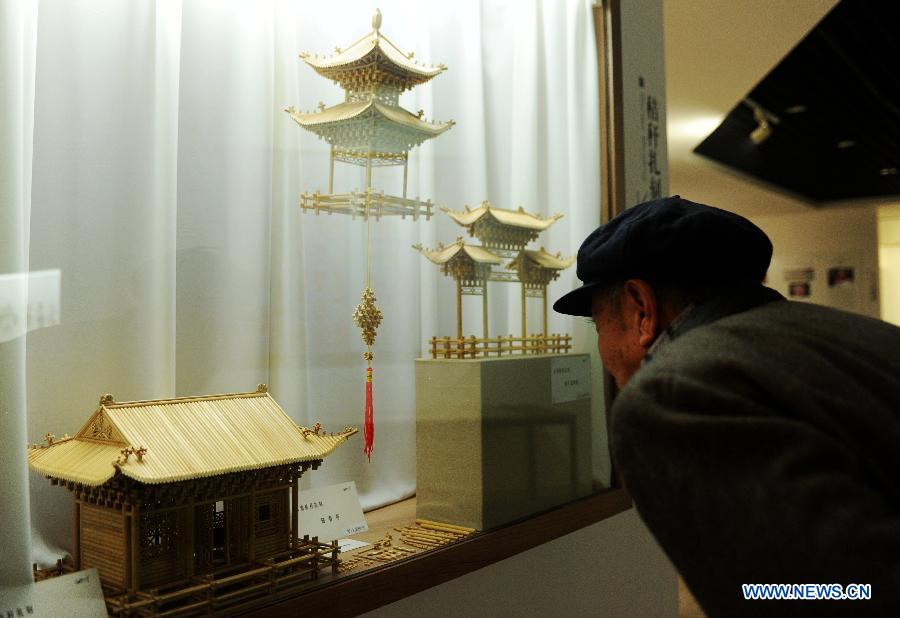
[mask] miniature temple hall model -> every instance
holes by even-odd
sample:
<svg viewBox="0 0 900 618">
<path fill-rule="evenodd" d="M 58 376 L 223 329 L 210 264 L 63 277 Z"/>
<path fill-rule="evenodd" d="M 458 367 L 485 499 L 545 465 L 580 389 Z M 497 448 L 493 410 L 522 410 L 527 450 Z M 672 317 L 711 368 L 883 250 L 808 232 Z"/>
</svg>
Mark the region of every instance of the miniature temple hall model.
<svg viewBox="0 0 900 618">
<path fill-rule="evenodd" d="M 414 114 L 399 106 L 399 94 L 427 82 L 445 70 L 446 65 L 426 66 L 414 59 L 414 53 L 404 53 L 380 32 L 382 14 L 377 9 L 371 23 L 373 30 L 344 49 L 336 48 L 334 55 L 322 56 L 304 53 L 299 56 L 320 75 L 337 83 L 345 92 L 345 101 L 329 107 L 320 101 L 317 111 L 299 112 L 292 106 L 285 110 L 299 126 L 314 133 L 331 144 L 328 193 L 303 193 L 300 204 L 304 211 L 348 214 L 355 218 L 359 215 L 369 227 L 373 217 L 378 221 L 382 216 L 395 215 L 416 220 L 422 215 L 428 220 L 432 213 L 432 202 L 407 198 L 408 151 L 454 126 L 454 121 L 438 122 L 425 120 L 423 109 Z M 374 435 L 372 393 L 372 347 L 382 318 L 371 283 L 371 232 L 367 229 L 367 261 L 365 290 L 353 316 L 367 349 L 363 356 L 366 361 L 365 453 L 371 457 Z M 365 167 L 365 189 L 334 193 L 334 161 Z M 403 166 L 402 196 L 393 196 L 374 189 L 372 183 L 373 167 Z"/>
<path fill-rule="evenodd" d="M 235 611 L 261 596 L 284 593 L 327 568 L 338 569 L 337 546 L 303 536 L 297 531 L 298 483 L 303 472 L 315 468 L 357 429 L 346 428 L 336 435 L 296 426 L 262 385 L 253 393 L 119 403 L 106 394 L 77 435 L 57 440 L 47 433 L 44 446 L 33 445 L 28 452 L 29 467 L 73 492 L 74 569 L 97 568 L 106 595 L 108 610 L 115 615 L 160 615 Z"/>
<path fill-rule="evenodd" d="M 493 207 L 487 201 L 475 209 L 466 208 L 461 212 L 443 209 L 454 221 L 468 230 L 470 235 L 481 241 L 481 245 L 468 244 L 460 237 L 448 246 L 440 245 L 435 249 L 427 249 L 420 245 L 413 246 L 433 263 L 441 267 L 442 272 L 456 280 L 456 304 L 457 326 L 456 339 L 432 337 L 430 343 L 432 358 L 468 358 L 515 353 L 562 353 L 572 348 L 570 335 L 548 334 L 547 285 L 558 277 L 560 272 L 574 263 L 575 257 L 563 258 L 559 253 L 551 254 L 542 247 L 538 251 L 525 249 L 526 245 L 557 221 L 562 215 L 545 218 L 524 211 L 521 207 L 516 211 Z M 490 338 L 488 330 L 488 281 L 521 283 L 521 338 L 507 337 Z M 462 298 L 465 294 L 482 296 L 482 338 L 464 336 L 462 320 Z M 543 304 L 542 334 L 527 336 L 526 301 L 528 297 L 542 298 Z"/>
</svg>

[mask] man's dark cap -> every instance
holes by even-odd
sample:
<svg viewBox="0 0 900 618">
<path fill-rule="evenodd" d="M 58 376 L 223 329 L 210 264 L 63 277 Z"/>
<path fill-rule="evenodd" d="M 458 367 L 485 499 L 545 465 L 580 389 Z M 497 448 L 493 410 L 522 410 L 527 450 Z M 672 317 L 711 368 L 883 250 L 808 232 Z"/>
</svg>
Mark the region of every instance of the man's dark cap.
<svg viewBox="0 0 900 618">
<path fill-rule="evenodd" d="M 772 255 L 772 244 L 764 232 L 744 217 L 724 210 L 686 200 L 677 195 L 635 205 L 599 227 L 586 238 L 577 253 L 577 275 L 583 285 L 558 299 L 552 308 L 559 313 L 590 317 L 594 290 L 631 278 L 640 278 L 653 285 L 689 292 L 697 289 L 732 288 L 761 283 L 766 275 Z"/>
</svg>

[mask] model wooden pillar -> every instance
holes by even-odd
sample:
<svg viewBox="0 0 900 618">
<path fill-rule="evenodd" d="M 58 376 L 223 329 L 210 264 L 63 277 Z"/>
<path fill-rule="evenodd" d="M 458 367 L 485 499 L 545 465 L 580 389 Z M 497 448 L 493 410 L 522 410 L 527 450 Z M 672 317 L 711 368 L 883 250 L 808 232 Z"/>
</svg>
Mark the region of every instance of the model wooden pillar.
<svg viewBox="0 0 900 618">
<path fill-rule="evenodd" d="M 290 527 L 291 541 L 291 547 L 296 548 L 298 544 L 298 527 L 299 521 L 298 519 L 299 507 L 298 503 L 299 497 L 298 487 L 299 483 L 299 476 L 293 476 L 291 483 L 291 523 Z"/>
<path fill-rule="evenodd" d="M 462 339 L 463 335 L 462 322 L 462 283 L 458 278 L 456 281 L 456 298 L 457 320 L 457 339 Z"/>
<path fill-rule="evenodd" d="M 524 283 L 521 286 L 521 331 L 523 340 L 522 345 L 525 346 L 525 340 L 527 336 L 527 322 L 526 318 L 527 314 L 526 309 L 526 289 Z"/>
<path fill-rule="evenodd" d="M 139 506 L 133 504 L 130 517 L 130 547 L 129 551 L 131 560 L 130 586 L 129 587 L 131 591 L 136 592 L 140 590 L 140 550 L 139 537 L 140 527 Z"/>
<path fill-rule="evenodd" d="M 543 313 L 543 335 L 545 339 L 548 335 L 548 306 L 547 289 L 545 286 L 542 291 Z"/>
<path fill-rule="evenodd" d="M 489 339 L 488 318 L 488 305 L 487 284 L 487 280 L 485 280 L 482 291 L 483 303 L 482 301 L 483 315 L 483 339 Z"/>
<path fill-rule="evenodd" d="M 73 493 L 73 560 L 76 571 L 81 569 L 81 564 L 80 539 L 81 535 L 80 526 L 80 503 Z"/>
<path fill-rule="evenodd" d="M 249 516 L 247 520 L 252 528 L 256 519 L 257 508 L 256 503 L 256 492 L 254 488 L 251 488 L 249 503 Z M 247 554 L 248 560 L 252 562 L 255 558 L 255 534 L 250 533 L 248 541 L 248 549 Z"/>
<path fill-rule="evenodd" d="M 405 200 L 407 196 L 408 164 L 408 157 L 405 157 L 403 165 L 403 188 L 402 196 Z"/>
<path fill-rule="evenodd" d="M 195 563 L 193 553 L 193 549 L 195 546 L 195 507 L 194 500 L 192 497 L 188 503 L 185 516 L 185 543 L 184 547 L 188 550 L 185 553 L 185 569 L 186 577 L 190 580 L 194 575 Z"/>
<path fill-rule="evenodd" d="M 334 164 L 335 158 L 335 149 L 333 144 L 330 149 L 330 158 L 329 179 L 328 189 L 330 195 L 333 193 Z"/>
</svg>

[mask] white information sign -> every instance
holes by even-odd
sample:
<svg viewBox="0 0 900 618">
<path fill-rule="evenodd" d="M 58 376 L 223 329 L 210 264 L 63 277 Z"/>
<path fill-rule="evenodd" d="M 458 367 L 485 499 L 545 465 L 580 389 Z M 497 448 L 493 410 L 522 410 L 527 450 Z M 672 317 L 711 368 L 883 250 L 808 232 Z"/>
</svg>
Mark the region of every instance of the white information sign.
<svg viewBox="0 0 900 618">
<path fill-rule="evenodd" d="M 551 359 L 551 396 L 553 404 L 562 403 L 582 399 L 590 398 L 591 388 L 589 355 L 571 356 Z"/>
<path fill-rule="evenodd" d="M 342 553 L 347 552 L 364 547 L 369 546 L 369 543 L 348 538 L 344 538 L 338 540 L 339 548 Z"/>
<path fill-rule="evenodd" d="M 300 535 L 318 536 L 319 540 L 324 542 L 367 531 L 368 526 L 361 507 L 354 481 L 324 487 L 300 491 L 298 505 L 299 527 Z"/>
<path fill-rule="evenodd" d="M 0 586 L 0 614 L 1 618 L 14 617 L 23 617 L 28 618 L 64 616 L 68 618 L 84 618 L 103 617 L 107 615 L 106 606 L 98 574 L 96 569 L 88 569 L 43 580 L 33 585 L 10 587 Z"/>
</svg>

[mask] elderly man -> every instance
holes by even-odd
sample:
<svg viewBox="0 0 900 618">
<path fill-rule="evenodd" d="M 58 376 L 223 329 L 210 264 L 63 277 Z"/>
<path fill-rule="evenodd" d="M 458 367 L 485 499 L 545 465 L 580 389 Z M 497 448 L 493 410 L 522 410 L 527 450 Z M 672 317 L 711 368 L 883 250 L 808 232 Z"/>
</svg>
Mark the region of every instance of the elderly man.
<svg viewBox="0 0 900 618">
<path fill-rule="evenodd" d="M 577 273 L 584 285 L 556 301 L 555 311 L 594 319 L 601 358 L 620 389 L 612 409 L 610 438 L 614 460 L 640 514 L 703 607 L 712 616 L 785 614 L 900 615 L 900 329 L 883 322 L 811 304 L 791 302 L 762 285 L 773 250 L 767 235 L 743 217 L 675 196 L 637 205 L 595 230 L 578 249 Z M 867 593 L 848 584 L 871 584 L 871 600 L 746 601 L 744 584 L 841 584 L 822 588 L 789 587 L 793 596 Z"/>
</svg>

